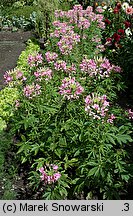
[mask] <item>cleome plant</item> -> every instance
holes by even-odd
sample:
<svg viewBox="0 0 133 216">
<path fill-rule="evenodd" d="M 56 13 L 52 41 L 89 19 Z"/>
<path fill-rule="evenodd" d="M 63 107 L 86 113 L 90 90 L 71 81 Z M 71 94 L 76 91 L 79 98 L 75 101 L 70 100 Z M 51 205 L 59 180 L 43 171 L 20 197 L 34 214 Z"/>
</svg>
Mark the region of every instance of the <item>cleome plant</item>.
<svg viewBox="0 0 133 216">
<path fill-rule="evenodd" d="M 123 71 L 121 67 L 113 63 L 104 55 L 106 47 L 102 43 L 102 32 L 105 28 L 104 16 L 98 11 L 94 12 L 90 5 L 84 10 L 81 5 L 76 5 L 69 11 L 55 10 L 55 18 L 50 29 L 50 35 L 45 46 L 45 50 L 27 50 L 19 60 L 18 67 L 12 71 L 7 71 L 4 76 L 8 88 L 16 87 L 19 94 L 19 99 L 15 100 L 13 109 L 14 113 L 13 118 L 10 118 L 10 133 L 17 137 L 18 143 L 17 144 L 18 152 L 21 162 L 30 164 L 29 179 L 33 191 L 41 190 L 41 198 L 46 199 L 82 199 L 93 199 L 96 193 L 99 199 L 120 199 L 121 193 L 126 193 L 126 186 L 132 177 L 130 160 L 128 148 L 132 140 L 132 125 L 133 113 L 131 109 L 127 111 L 123 111 L 116 102 L 117 100 L 117 93 L 123 89 L 122 75 Z"/>
</svg>

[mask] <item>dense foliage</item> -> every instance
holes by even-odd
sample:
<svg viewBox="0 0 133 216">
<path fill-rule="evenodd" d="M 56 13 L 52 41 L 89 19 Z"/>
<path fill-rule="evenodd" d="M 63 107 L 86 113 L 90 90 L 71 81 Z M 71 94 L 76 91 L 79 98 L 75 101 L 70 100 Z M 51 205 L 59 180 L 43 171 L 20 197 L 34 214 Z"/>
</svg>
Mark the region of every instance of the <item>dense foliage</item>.
<svg viewBox="0 0 133 216">
<path fill-rule="evenodd" d="M 79 1 L 84 6 L 78 5 L 73 5 L 78 1 L 63 1 L 53 0 L 51 4 L 47 1 L 38 0 L 36 1 L 20 1 L 13 3 L 12 7 L 20 8 L 24 5 L 37 5 L 37 13 L 34 13 L 29 24 L 27 18 L 11 18 L 12 22 L 4 17 L 2 19 L 5 25 L 13 29 L 15 27 L 26 30 L 30 30 L 31 26 L 35 28 L 39 37 L 46 38 L 43 50 L 36 44 L 29 39 L 26 50 L 22 52 L 18 60 L 16 68 L 4 73 L 5 86 L 0 92 L 0 134 L 3 141 L 0 148 L 0 158 L 1 172 L 4 172 L 5 155 L 10 147 L 17 153 L 15 157 L 19 163 L 29 165 L 27 170 L 31 189 L 35 192 L 40 191 L 40 199 L 92 199 L 96 196 L 99 199 L 120 199 L 122 194 L 126 194 L 128 186 L 133 179 L 133 170 L 132 153 L 130 150 L 132 142 L 132 126 L 133 114 L 132 107 L 128 106 L 121 108 L 119 104 L 119 95 L 125 91 L 128 84 L 129 90 L 131 85 L 132 71 L 132 53 L 133 49 L 132 36 L 132 18 L 133 10 L 131 4 L 127 3 L 122 3 L 113 1 L 111 5 L 109 2 L 103 4 L 96 1 Z M 7 130 L 10 140 L 4 137 Z M 2 173 L 0 178 L 4 178 Z"/>
<path fill-rule="evenodd" d="M 29 179 L 34 190 L 38 190 L 42 187 L 42 198 L 47 199 L 80 199 L 82 195 L 86 199 L 92 199 L 95 194 L 102 199 L 119 199 L 121 192 L 125 192 L 126 185 L 132 177 L 130 159 L 127 146 L 130 146 L 132 130 L 131 120 L 133 117 L 132 109 L 126 110 L 121 109 L 117 103 L 117 95 L 124 87 L 122 76 L 123 71 L 121 67 L 108 59 L 105 55 L 107 47 L 102 44 L 102 37 L 103 31 L 106 31 L 105 19 L 98 8 L 94 14 L 92 6 L 90 6 L 84 11 L 81 5 L 75 5 L 72 10 L 65 11 L 59 10 L 55 11 L 55 20 L 49 30 L 49 36 L 44 51 L 40 51 L 37 45 L 33 45 L 30 41 L 26 52 L 25 50 L 19 59 L 17 68 L 11 71 L 7 71 L 4 76 L 7 85 L 9 90 L 17 89 L 17 99 L 15 99 L 12 107 L 13 113 L 13 117 L 8 116 L 9 132 L 18 139 L 18 154 L 22 163 L 29 163 L 31 167 L 29 171 Z"/>
</svg>

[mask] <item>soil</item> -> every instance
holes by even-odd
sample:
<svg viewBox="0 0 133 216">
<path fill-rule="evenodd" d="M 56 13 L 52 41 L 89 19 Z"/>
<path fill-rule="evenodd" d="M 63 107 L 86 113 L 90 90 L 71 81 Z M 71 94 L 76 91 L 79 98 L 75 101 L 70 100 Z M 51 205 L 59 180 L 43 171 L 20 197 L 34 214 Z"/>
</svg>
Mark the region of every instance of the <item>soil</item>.
<svg viewBox="0 0 133 216">
<path fill-rule="evenodd" d="M 1 89 L 3 84 L 4 84 L 3 76 L 4 72 L 9 70 L 13 69 L 16 65 L 17 60 L 22 51 L 25 49 L 26 45 L 26 41 L 31 38 L 33 37 L 33 33 L 30 31 L 24 32 L 18 31 L 20 32 L 0 32 L 0 89 Z"/>
</svg>

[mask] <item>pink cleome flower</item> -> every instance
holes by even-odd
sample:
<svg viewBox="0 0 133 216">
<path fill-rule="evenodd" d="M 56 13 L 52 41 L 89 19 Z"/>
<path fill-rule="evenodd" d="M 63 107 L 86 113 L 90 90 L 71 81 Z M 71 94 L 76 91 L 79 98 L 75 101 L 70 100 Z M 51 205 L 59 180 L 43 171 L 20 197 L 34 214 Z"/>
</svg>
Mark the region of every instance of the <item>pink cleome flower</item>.
<svg viewBox="0 0 133 216">
<path fill-rule="evenodd" d="M 54 63 L 55 70 L 60 71 L 66 71 L 67 67 L 67 63 L 66 62 L 62 60 L 59 60 Z"/>
<path fill-rule="evenodd" d="M 102 78 L 109 77 L 110 74 L 112 70 L 116 69 L 117 71 L 118 69 L 117 67 L 112 69 L 112 66 L 107 58 L 102 58 L 100 61 L 95 59 L 87 59 L 87 57 L 84 57 L 84 58 L 81 63 L 80 66 L 81 71 L 82 71 L 88 74 L 89 76 L 94 77 L 100 77 Z"/>
<path fill-rule="evenodd" d="M 108 120 L 107 119 L 107 123 L 111 123 L 112 124 L 114 120 L 115 119 L 117 118 L 113 115 L 115 114 L 111 114 Z"/>
<path fill-rule="evenodd" d="M 71 78 L 72 77 L 66 77 L 66 78 L 62 80 L 62 84 L 59 88 L 60 90 L 59 92 L 62 96 L 63 94 L 65 99 L 66 97 L 68 100 L 73 99 L 78 99 L 80 94 L 83 94 L 81 93 L 85 90 L 84 89 L 79 83 L 75 81 L 75 77 Z"/>
<path fill-rule="evenodd" d="M 35 67 L 39 65 L 40 64 L 42 64 L 42 60 L 43 60 L 42 54 L 36 53 L 32 54 L 34 55 L 29 55 L 28 58 L 28 63 L 30 67 Z"/>
<path fill-rule="evenodd" d="M 40 94 L 41 92 L 41 86 L 38 84 L 32 83 L 32 85 L 26 85 L 23 90 L 24 95 L 28 98 L 31 99 L 36 96 Z"/>
<path fill-rule="evenodd" d="M 130 119 L 133 119 L 133 111 L 130 109 L 127 110 L 128 114 L 128 118 Z"/>
<path fill-rule="evenodd" d="M 94 120 L 95 119 L 100 119 L 104 117 L 105 117 L 105 116 L 107 113 L 109 105 L 109 101 L 108 103 L 106 95 L 104 95 L 100 96 L 93 93 L 92 94 L 87 96 L 85 99 L 85 111 L 90 115 L 88 116 L 92 116 Z"/>
<path fill-rule="evenodd" d="M 44 77 L 45 79 L 46 80 L 52 79 L 52 70 L 49 68 L 39 68 L 38 70 L 34 72 L 34 76 L 36 77 L 38 81 L 41 81 Z"/>
<path fill-rule="evenodd" d="M 58 181 L 58 180 L 61 176 L 61 174 L 56 170 L 58 170 L 58 166 L 56 165 L 52 165 L 53 164 L 49 165 L 44 167 L 46 168 L 42 167 L 39 169 L 39 170 L 42 175 L 40 177 L 41 179 L 44 183 L 44 185 L 48 184 L 52 184 Z"/>
<path fill-rule="evenodd" d="M 10 83 L 13 79 L 13 78 L 10 74 L 9 72 L 5 72 L 4 76 L 5 82 L 6 84 Z"/>
<path fill-rule="evenodd" d="M 57 59 L 58 55 L 57 53 L 48 51 L 48 52 L 45 53 L 45 56 L 48 63 L 49 63 L 53 62 Z"/>
</svg>

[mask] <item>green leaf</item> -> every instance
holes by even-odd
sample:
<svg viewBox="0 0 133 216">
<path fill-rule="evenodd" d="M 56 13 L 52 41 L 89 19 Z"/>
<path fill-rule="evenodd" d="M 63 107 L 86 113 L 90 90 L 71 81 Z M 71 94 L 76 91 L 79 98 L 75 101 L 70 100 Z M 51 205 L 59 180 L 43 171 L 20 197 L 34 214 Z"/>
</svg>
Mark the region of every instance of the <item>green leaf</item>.
<svg viewBox="0 0 133 216">
<path fill-rule="evenodd" d="M 129 181 L 130 177 L 129 175 L 121 175 L 122 179 L 127 182 Z"/>
<path fill-rule="evenodd" d="M 74 157 L 78 156 L 80 154 L 80 150 L 77 150 L 74 155 Z"/>
<path fill-rule="evenodd" d="M 111 134 L 107 133 L 106 135 L 106 139 L 110 144 L 110 142 L 115 145 L 116 145 L 115 138 L 117 138 L 113 135 L 115 134 Z"/>
<path fill-rule="evenodd" d="M 98 169 L 98 167 L 93 167 L 95 168 L 92 168 L 89 172 L 87 176 L 89 177 L 90 176 L 94 175 Z"/>
<path fill-rule="evenodd" d="M 61 149 L 57 148 L 59 149 L 55 149 L 54 151 L 56 155 L 60 158 L 61 158 L 62 153 Z"/>
<path fill-rule="evenodd" d="M 120 134 L 116 136 L 118 143 L 120 144 L 124 143 L 125 144 L 128 142 L 132 142 L 133 141 L 130 135 L 124 134 Z"/>
<path fill-rule="evenodd" d="M 76 179 L 72 180 L 72 184 L 76 184 L 77 182 L 80 178 L 74 178 Z"/>
</svg>

